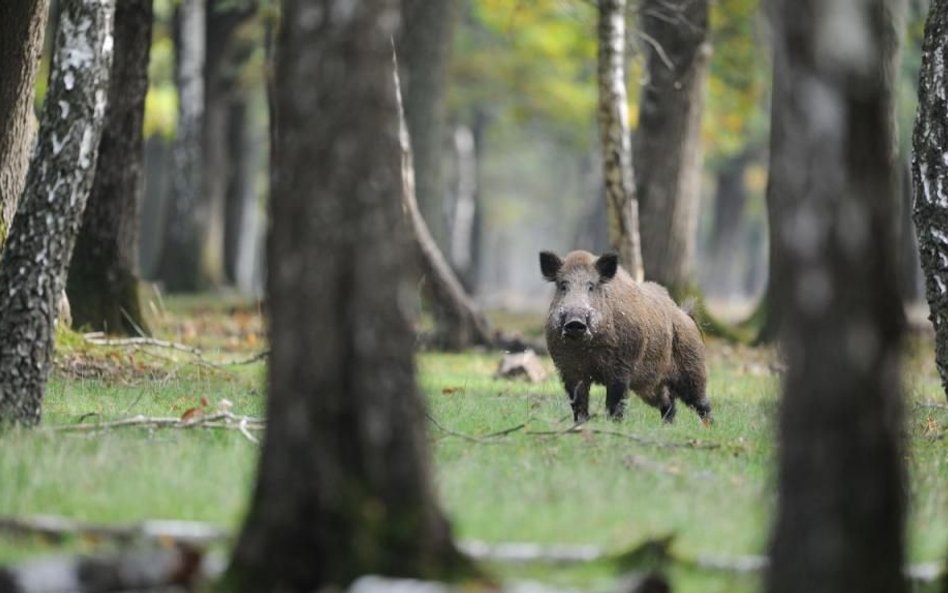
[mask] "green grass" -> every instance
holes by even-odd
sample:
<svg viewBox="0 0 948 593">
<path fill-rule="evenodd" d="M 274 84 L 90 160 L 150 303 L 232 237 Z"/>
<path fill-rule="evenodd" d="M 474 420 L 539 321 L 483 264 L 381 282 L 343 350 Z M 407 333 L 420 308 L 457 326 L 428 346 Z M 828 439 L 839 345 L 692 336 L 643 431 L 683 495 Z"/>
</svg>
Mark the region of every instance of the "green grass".
<svg viewBox="0 0 948 593">
<path fill-rule="evenodd" d="M 694 413 L 683 406 L 674 426 L 662 426 L 657 412 L 633 397 L 625 420 L 617 425 L 603 418 L 603 389 L 593 390 L 590 428 L 636 435 L 646 442 L 591 432 L 550 436 L 529 433 L 562 430 L 572 425 L 567 400 L 555 378 L 537 385 L 493 379 L 496 354 L 424 354 L 419 357 L 419 379 L 433 418 L 447 430 L 477 437 L 525 424 L 506 436 L 474 442 L 430 426 L 440 496 L 461 539 L 597 545 L 618 553 L 649 539 L 673 533 L 676 556 L 761 554 L 765 549 L 774 502 L 774 419 L 780 382 L 769 370 L 771 355 L 763 351 L 713 344 L 710 389 L 717 421 L 711 430 L 700 425 Z M 237 530 L 246 507 L 259 449 L 235 431 L 122 429 L 102 434 L 56 433 L 42 429 L 0 434 L 0 515 L 57 514 L 90 521 L 127 522 L 150 518 L 174 518 L 207 521 Z M 75 340 L 68 344 L 49 386 L 43 413 L 46 426 L 136 415 L 179 416 L 205 398 L 212 408 L 223 397 L 233 402 L 236 414 L 263 415 L 263 364 L 221 370 L 198 365 L 186 354 L 173 355 L 179 362 L 119 349 L 91 350 Z M 948 549 L 948 450 L 945 445 L 948 411 L 908 405 L 906 422 L 911 494 L 909 553 L 912 562 L 941 560 Z M 502 575 L 601 590 L 616 576 L 608 564 L 584 566 L 491 566 Z M 753 591 L 759 588 L 757 577 L 715 573 L 674 565 L 669 571 L 676 592 Z M 908 401 L 944 402 L 926 345 L 913 344 L 906 368 Z M 97 550 L 97 542 L 71 541 L 62 546 L 0 536 L 0 562 L 16 561 L 44 552 Z M 240 356 L 228 351 L 226 334 L 201 327 L 198 335 L 210 335 L 217 356 Z M 101 362 L 98 379 L 80 379 L 84 368 L 75 366 L 88 358 Z M 654 443 L 686 444 L 678 448 L 659 447 Z"/>
</svg>

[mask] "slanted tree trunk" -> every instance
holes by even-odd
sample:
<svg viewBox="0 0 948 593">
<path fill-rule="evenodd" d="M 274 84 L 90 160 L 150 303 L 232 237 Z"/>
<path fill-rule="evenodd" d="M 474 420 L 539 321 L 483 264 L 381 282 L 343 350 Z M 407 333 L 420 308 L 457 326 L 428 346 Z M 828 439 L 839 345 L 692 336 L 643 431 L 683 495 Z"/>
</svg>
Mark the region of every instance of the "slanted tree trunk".
<svg viewBox="0 0 948 593">
<path fill-rule="evenodd" d="M 639 209 L 634 181 L 628 119 L 627 93 L 625 77 L 626 67 L 626 0 L 599 0 L 598 42 L 598 84 L 599 96 L 598 119 L 603 158 L 603 166 L 609 227 L 609 247 L 619 254 L 621 263 L 635 279 L 642 280 L 644 275 L 639 230 Z"/>
<path fill-rule="evenodd" d="M 645 41 L 646 73 L 641 93 L 639 123 L 635 136 L 634 161 L 641 230 L 641 248 L 646 277 L 666 286 L 674 294 L 679 294 L 693 285 L 692 273 L 700 198 L 701 155 L 700 128 L 704 102 L 705 84 L 711 50 L 708 38 L 708 0 L 643 0 L 639 9 L 641 36 Z"/>
<path fill-rule="evenodd" d="M 31 163 L 23 196 L 0 262 L 0 423 L 38 424 L 41 416 L 41 404 L 52 353 L 57 304 L 65 284 L 67 268 L 95 171 L 99 140 L 103 129 L 113 44 L 112 29 L 114 6 L 110 1 L 63 0 L 49 89 L 42 115 L 39 141 Z"/>
<path fill-rule="evenodd" d="M 23 0 L 0 3 L 0 85 L 0 249 L 4 244 L 25 183 L 30 155 L 36 130 L 33 108 L 35 81 L 43 47 L 43 38 L 49 10 L 49 0 Z"/>
<path fill-rule="evenodd" d="M 905 483 L 903 457 L 899 360 L 904 321 L 897 281 L 896 246 L 897 200 L 893 92 L 902 7 L 898 0 L 782 0 L 775 14 L 777 54 L 783 53 L 787 88 L 794 89 L 783 112 L 783 158 L 800 181 L 786 188 L 788 208 L 773 236 L 787 256 L 785 274 L 787 290 L 779 296 L 785 317 L 781 333 L 788 364 L 779 422 L 778 504 L 766 590 L 771 593 L 903 592 L 908 590 L 903 574 Z"/>
<path fill-rule="evenodd" d="M 417 259 L 420 265 L 425 284 L 425 291 L 433 308 L 436 319 L 434 345 L 439 348 L 449 350 L 458 350 L 477 345 L 490 346 L 493 342 L 490 329 L 486 319 L 468 295 L 431 235 L 416 199 L 413 162 L 408 126 L 403 126 L 402 142 L 404 183 L 401 197 L 402 207 L 407 216 Z"/>
<path fill-rule="evenodd" d="M 453 544 L 450 527 L 436 501 L 430 473 L 424 406 L 413 379 L 413 338 L 403 299 L 413 288 L 405 272 L 408 261 L 401 208 L 398 124 L 391 41 L 399 23 L 397 0 L 285 0 L 278 42 L 275 84 L 277 143 L 273 165 L 267 284 L 272 348 L 269 376 L 268 422 L 255 493 L 229 569 L 230 590 L 258 593 L 281 591 L 320 591 L 329 586 L 344 586 L 363 573 L 449 579 L 472 568 Z"/>
<path fill-rule="evenodd" d="M 177 8 L 176 62 L 175 66 L 178 91 L 178 115 L 175 140 L 172 150 L 171 191 L 165 223 L 165 238 L 158 275 L 168 290 L 178 292 L 195 291 L 209 284 L 209 279 L 202 277 L 201 243 L 209 214 L 203 206 L 204 185 L 203 168 L 203 149 L 204 87 L 203 72 L 205 60 L 205 0 L 182 0 Z"/>
<path fill-rule="evenodd" d="M 948 395 L 948 165 L 943 158 L 948 146 L 948 100 L 946 96 L 948 77 L 945 68 L 948 51 L 948 0 L 932 0 L 925 27 L 918 95 L 918 106 L 913 136 L 912 175 L 915 199 L 914 216 L 921 261 L 926 277 L 926 295 L 930 310 L 930 317 L 936 332 L 936 363 L 944 389 Z"/>
<path fill-rule="evenodd" d="M 148 85 L 148 66 L 153 16 L 151 0 L 122 0 L 116 4 L 115 23 L 115 56 L 113 61 L 106 117 L 92 189 L 86 206 L 68 274 L 67 289 L 74 325 L 115 334 L 136 335 L 148 332 L 139 298 L 138 250 L 139 207 L 143 188 L 143 127 L 144 103 Z"/>
</svg>

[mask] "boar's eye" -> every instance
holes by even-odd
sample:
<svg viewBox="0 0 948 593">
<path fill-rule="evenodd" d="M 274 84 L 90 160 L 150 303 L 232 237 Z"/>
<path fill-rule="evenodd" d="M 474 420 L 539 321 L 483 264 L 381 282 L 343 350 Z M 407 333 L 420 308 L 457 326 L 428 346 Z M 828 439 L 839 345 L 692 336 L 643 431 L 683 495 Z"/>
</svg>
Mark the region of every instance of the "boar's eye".
<svg viewBox="0 0 948 593">
<path fill-rule="evenodd" d="M 568 282 L 564 281 L 560 281 L 557 286 L 560 291 L 565 292 L 567 291 L 568 287 Z"/>
<path fill-rule="evenodd" d="M 594 290 L 595 286 L 595 284 L 591 282 L 590 281 L 587 285 L 588 291 L 591 292 Z"/>
</svg>

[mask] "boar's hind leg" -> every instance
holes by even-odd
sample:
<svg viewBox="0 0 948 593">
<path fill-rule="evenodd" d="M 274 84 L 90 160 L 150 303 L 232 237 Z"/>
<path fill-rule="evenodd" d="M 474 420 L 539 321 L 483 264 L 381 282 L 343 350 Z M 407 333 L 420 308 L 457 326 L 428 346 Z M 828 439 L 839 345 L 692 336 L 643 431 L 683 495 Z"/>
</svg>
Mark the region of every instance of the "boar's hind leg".
<svg viewBox="0 0 948 593">
<path fill-rule="evenodd" d="M 607 386 L 606 401 L 607 411 L 610 418 L 617 421 L 622 419 L 624 416 L 628 386 L 625 382 L 617 381 L 611 383 Z"/>
<path fill-rule="evenodd" d="M 652 401 L 654 406 L 658 407 L 663 421 L 670 424 L 674 421 L 676 414 L 676 410 L 675 399 L 666 385 L 662 384 L 657 387 Z"/>
<path fill-rule="evenodd" d="M 579 380 L 577 381 L 567 380 L 563 382 L 570 400 L 575 422 L 584 422 L 589 419 L 588 407 L 588 403 L 590 384 L 589 380 Z"/>
<path fill-rule="evenodd" d="M 681 400 L 696 411 L 703 423 L 708 424 L 712 422 L 711 406 L 706 394 L 706 383 L 702 378 L 686 377 L 681 377 L 672 387 L 673 391 Z"/>
</svg>

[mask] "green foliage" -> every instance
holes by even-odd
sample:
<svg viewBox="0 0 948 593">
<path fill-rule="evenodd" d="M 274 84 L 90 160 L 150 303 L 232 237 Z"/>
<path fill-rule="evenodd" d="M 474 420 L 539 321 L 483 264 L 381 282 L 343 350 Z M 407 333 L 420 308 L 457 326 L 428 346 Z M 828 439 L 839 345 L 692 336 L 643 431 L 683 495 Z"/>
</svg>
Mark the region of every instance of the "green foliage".
<svg viewBox="0 0 948 593">
<path fill-rule="evenodd" d="M 710 35 L 713 51 L 708 82 L 706 111 L 702 121 L 703 144 L 712 166 L 738 153 L 748 144 L 763 141 L 769 129 L 767 102 L 771 83 L 769 42 L 764 35 L 765 30 L 760 0 L 720 0 L 711 4 Z"/>
<path fill-rule="evenodd" d="M 596 42 L 595 32 L 596 12 L 588 3 L 545 0 L 526 2 L 515 0 L 472 0 L 467 5 L 455 37 L 454 54 L 450 65 L 449 106 L 456 118 L 469 118 L 472 109 L 481 109 L 500 121 L 516 124 L 540 121 L 554 129 L 564 141 L 586 144 L 590 140 L 588 131 L 595 120 L 596 89 L 595 82 Z"/>
</svg>

